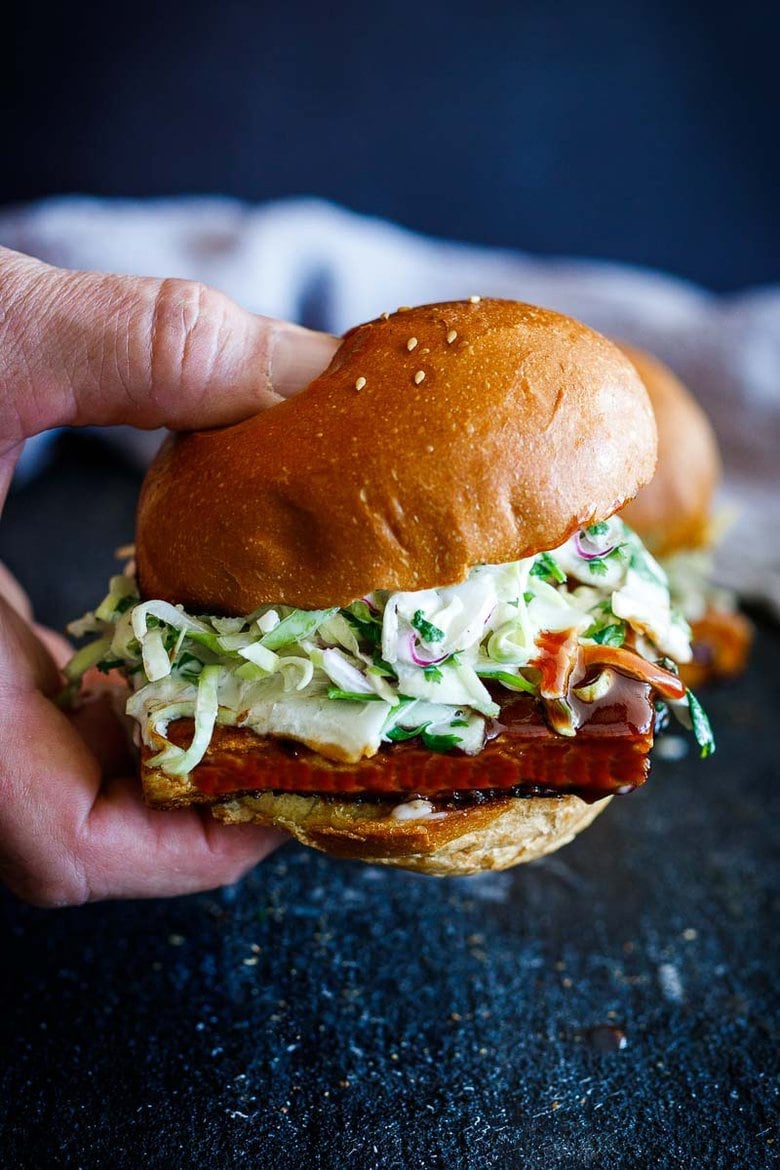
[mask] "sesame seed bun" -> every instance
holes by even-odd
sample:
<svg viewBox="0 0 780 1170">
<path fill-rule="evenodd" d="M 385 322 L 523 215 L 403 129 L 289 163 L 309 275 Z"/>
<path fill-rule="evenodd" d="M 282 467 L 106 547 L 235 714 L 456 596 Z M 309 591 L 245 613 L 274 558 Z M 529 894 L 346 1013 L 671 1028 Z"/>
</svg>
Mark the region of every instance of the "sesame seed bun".
<svg viewBox="0 0 780 1170">
<path fill-rule="evenodd" d="M 347 604 L 373 589 L 413 590 L 461 582 L 475 563 L 503 563 L 560 545 L 577 527 L 610 516 L 650 479 L 655 465 L 655 426 L 647 394 L 632 364 L 612 343 L 574 320 L 551 311 L 511 301 L 476 299 L 400 311 L 349 331 L 329 368 L 297 396 L 235 426 L 177 436 L 166 444 L 148 472 L 139 503 L 136 544 L 142 594 L 179 603 L 194 612 L 248 613 L 262 603 L 288 603 L 305 609 Z"/>
<path fill-rule="evenodd" d="M 329 368 L 299 395 L 233 427 L 176 436 L 165 445 L 147 475 L 139 504 L 136 545 L 141 594 L 182 604 L 192 612 L 245 614 L 266 603 L 312 608 L 345 606 L 372 590 L 416 590 L 461 582 L 475 564 L 507 562 L 561 545 L 578 527 L 609 517 L 649 481 L 655 467 L 656 431 L 648 396 L 634 366 L 612 342 L 568 317 L 518 302 L 475 298 L 388 314 L 348 333 Z M 588 804 L 578 797 L 501 797 L 457 808 L 433 801 L 423 817 L 396 811 L 407 802 L 275 793 L 272 773 L 266 791 L 210 798 L 152 766 L 146 748 L 141 774 L 147 799 L 155 808 L 202 802 L 225 823 L 255 822 L 283 828 L 304 843 L 335 854 L 442 875 L 500 869 L 553 851 L 590 823 L 610 798 Z M 239 741 L 230 747 L 229 767 L 241 769 L 242 752 L 253 750 Z"/>
<path fill-rule="evenodd" d="M 646 352 L 621 344 L 621 348 L 635 366 L 647 390 L 655 414 L 658 431 L 658 463 L 655 476 L 621 512 L 626 522 L 634 528 L 655 555 L 665 556 L 677 551 L 707 546 L 710 542 L 713 499 L 721 474 L 721 463 L 714 431 L 702 408 L 683 384 L 668 367 Z"/>
</svg>

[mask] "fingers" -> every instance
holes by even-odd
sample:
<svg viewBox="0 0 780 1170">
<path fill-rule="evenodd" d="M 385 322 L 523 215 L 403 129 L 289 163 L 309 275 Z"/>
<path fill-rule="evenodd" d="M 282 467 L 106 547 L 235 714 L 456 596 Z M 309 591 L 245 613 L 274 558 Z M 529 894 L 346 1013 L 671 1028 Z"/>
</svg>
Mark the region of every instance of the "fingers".
<svg viewBox="0 0 780 1170">
<path fill-rule="evenodd" d="M 0 594 L 19 615 L 28 621 L 32 620 L 33 612 L 29 598 L 18 582 L 4 565 L 0 561 Z"/>
<path fill-rule="evenodd" d="M 0 702 L 0 731 L 4 748 L 0 760 L 0 876 L 19 897 L 40 906 L 66 906 L 99 899 L 167 896 L 201 891 L 233 883 L 286 839 L 280 834 L 254 826 L 225 827 L 195 810 L 159 812 L 146 808 L 141 800 L 139 780 L 130 776 L 106 781 L 98 761 L 67 717 L 40 695 L 32 694 L 26 703 L 17 705 L 12 718 Z"/>
<path fill-rule="evenodd" d="M 84 871 L 88 874 L 90 899 L 170 896 L 212 889 L 235 882 L 289 838 L 279 832 L 258 826 L 225 826 L 215 821 L 207 810 L 185 809 L 162 811 L 151 810 L 142 803 L 139 792 L 139 781 L 134 777 L 117 780 L 106 786 L 90 817 L 89 834 L 82 849 Z M 117 865 L 117 845 L 123 864 Z"/>
<path fill-rule="evenodd" d="M 8 711 L 12 710 L 12 705 L 31 690 L 39 689 L 43 694 L 54 697 L 62 688 L 62 677 L 50 650 L 36 635 L 30 625 L 8 601 L 0 598 L 0 707 L 5 706 Z M 58 636 L 51 634 L 52 640 Z"/>
<path fill-rule="evenodd" d="M 147 428 L 187 429 L 226 424 L 251 414 L 298 390 L 326 367 L 338 344 L 333 337 L 248 313 L 220 293 L 194 282 L 65 271 L 0 248 L 0 455 L 31 435 L 58 425 L 104 425 L 122 423 Z"/>
</svg>

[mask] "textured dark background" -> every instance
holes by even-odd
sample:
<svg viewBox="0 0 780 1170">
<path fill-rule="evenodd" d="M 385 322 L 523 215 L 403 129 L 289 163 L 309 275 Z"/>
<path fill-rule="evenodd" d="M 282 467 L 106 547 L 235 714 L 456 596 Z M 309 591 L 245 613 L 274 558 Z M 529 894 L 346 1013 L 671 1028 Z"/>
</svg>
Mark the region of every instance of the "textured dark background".
<svg viewBox="0 0 780 1170">
<path fill-rule="evenodd" d="M 712 761 L 657 762 L 648 788 L 615 803 L 580 840 L 554 857 L 506 874 L 443 882 L 337 862 L 288 846 L 234 890 L 186 899 L 41 912 L 0 899 L 0 1162 L 8 1168 L 321 1168 L 325 1170 L 561 1170 L 663 1167 L 763 1170 L 776 1164 L 777 880 L 777 628 L 764 623 L 748 678 L 706 696 L 720 739 Z M 12 0 L 6 25 L 18 51 L 4 74 L 0 204 L 71 191 L 124 196 L 216 191 L 257 199 L 311 192 L 448 237 L 651 263 L 724 290 L 778 276 L 776 14 L 765 2 L 700 7 L 672 4 L 433 3 L 410 8 L 246 3 L 23 5 Z M 112 567 L 111 550 L 131 536 L 136 474 L 91 441 L 64 439 L 49 475 L 12 494 L 0 527 L 0 555 L 30 588 L 40 616 L 57 626 L 96 600 Z"/>
<path fill-rule="evenodd" d="M 778 783 L 776 752 L 778 629 L 763 622 L 749 676 L 705 696 L 718 733 L 719 750 L 711 760 L 657 761 L 647 788 L 618 799 L 577 842 L 548 859 L 502 874 L 442 881 L 339 862 L 288 845 L 237 887 L 207 896 L 42 912 L 0 898 L 0 1148 L 4 1170 L 51 1168 L 183 1170 L 256 1166 L 268 1170 L 439 1170 L 554 1170 L 698 1167 L 714 1170 L 767 1170 L 777 1163 L 777 909 Z M 59 623 L 101 594 L 114 548 L 131 533 L 136 475 L 94 442 L 67 438 L 60 442 L 52 474 L 11 495 L 0 533 L 0 555 L 29 583 L 42 616 Z"/>
<path fill-rule="evenodd" d="M 7 26 L 16 32 L 17 56 L 2 70 L 8 105 L 3 121 L 0 204 L 64 191 L 125 197 L 218 191 L 258 201 L 296 193 L 318 195 L 440 235 L 548 252 L 617 258 L 668 269 L 722 290 L 779 277 L 777 47 L 780 15 L 767 0 L 693 5 L 665 0 L 582 2 L 433 0 L 418 5 L 381 5 L 188 0 L 111 6 L 88 2 L 51 6 L 11 0 Z"/>
</svg>

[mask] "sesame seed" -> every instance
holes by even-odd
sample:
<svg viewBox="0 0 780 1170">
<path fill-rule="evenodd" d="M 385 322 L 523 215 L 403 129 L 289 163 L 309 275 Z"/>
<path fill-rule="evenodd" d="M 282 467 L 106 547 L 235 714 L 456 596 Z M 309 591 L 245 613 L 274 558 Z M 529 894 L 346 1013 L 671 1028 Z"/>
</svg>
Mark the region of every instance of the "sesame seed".
<svg viewBox="0 0 780 1170">
<path fill-rule="evenodd" d="M 422 370 L 418 370 L 414 376 L 414 380 L 415 384 L 419 385 L 424 380 L 425 376 L 425 372 Z"/>
<path fill-rule="evenodd" d="M 398 307 L 396 311 L 399 313 L 409 311 L 411 310 L 411 306 L 405 305 L 403 305 Z"/>
<path fill-rule="evenodd" d="M 407 348 L 410 352 L 415 349 L 418 343 L 418 339 L 413 336 L 408 339 L 407 344 Z"/>
<path fill-rule="evenodd" d="M 481 297 L 478 295 L 473 295 L 469 297 L 470 303 L 475 304 L 481 302 Z"/>
<path fill-rule="evenodd" d="M 358 377 L 355 383 L 355 388 L 358 392 L 363 389 L 367 383 L 366 377 Z"/>
<path fill-rule="evenodd" d="M 389 319 L 390 314 L 388 311 L 384 311 L 381 315 L 381 319 L 385 321 Z"/>
<path fill-rule="evenodd" d="M 458 336 L 456 329 L 452 329 L 447 333 L 446 340 L 448 344 L 452 344 Z"/>
</svg>

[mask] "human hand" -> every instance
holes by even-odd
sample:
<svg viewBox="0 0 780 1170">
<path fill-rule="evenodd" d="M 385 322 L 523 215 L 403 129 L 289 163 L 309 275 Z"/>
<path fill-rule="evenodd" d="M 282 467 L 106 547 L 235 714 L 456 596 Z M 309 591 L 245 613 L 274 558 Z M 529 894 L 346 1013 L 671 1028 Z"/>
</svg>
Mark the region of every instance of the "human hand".
<svg viewBox="0 0 780 1170">
<path fill-rule="evenodd" d="M 338 344 L 332 337 L 248 313 L 218 293 L 193 282 L 132 278 L 60 270 L 0 247 L 0 509 L 25 438 L 55 426 L 127 424 L 142 428 L 190 429 L 230 423 L 274 404 L 303 386 L 326 366 Z M 35 625 L 27 596 L 0 565 L 0 876 L 17 895 L 38 905 L 55 906 L 107 898 L 172 895 L 212 888 L 235 881 L 284 839 L 279 834 L 255 825 L 226 827 L 194 808 L 166 814 L 144 806 L 126 738 L 106 691 L 73 713 L 65 713 L 51 701 L 63 685 L 59 670 L 71 652 L 63 637 Z"/>
</svg>

